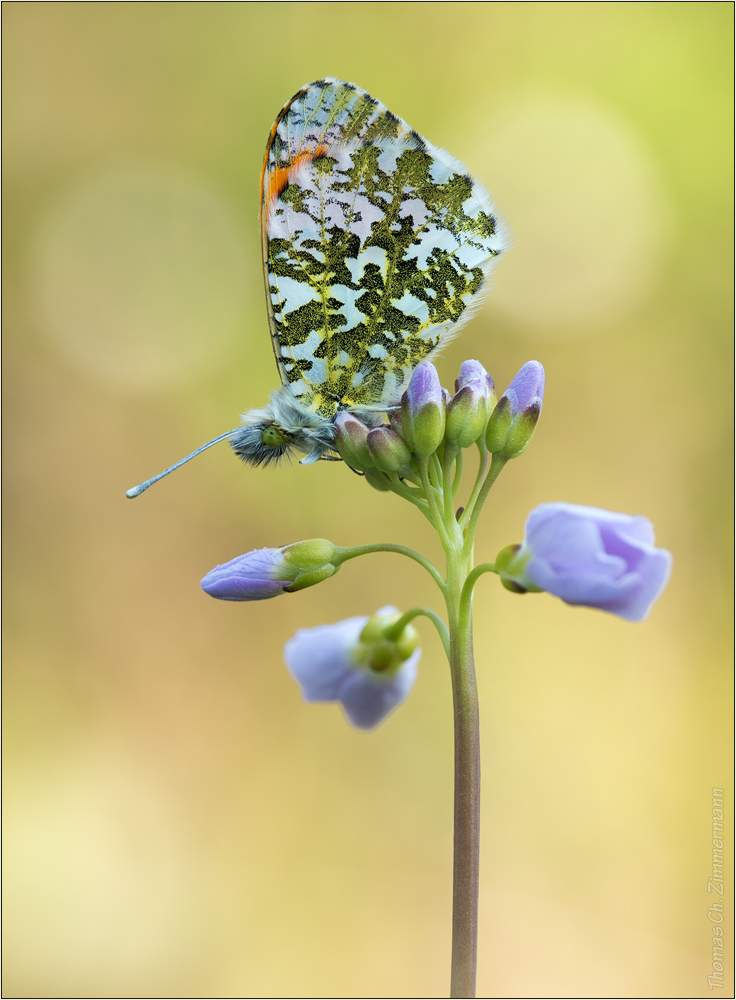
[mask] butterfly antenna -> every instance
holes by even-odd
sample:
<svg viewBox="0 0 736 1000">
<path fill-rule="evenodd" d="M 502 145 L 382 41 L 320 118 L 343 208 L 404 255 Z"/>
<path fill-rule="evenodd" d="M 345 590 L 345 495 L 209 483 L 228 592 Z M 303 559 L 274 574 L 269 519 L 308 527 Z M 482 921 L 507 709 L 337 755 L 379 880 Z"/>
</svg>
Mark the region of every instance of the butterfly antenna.
<svg viewBox="0 0 736 1000">
<path fill-rule="evenodd" d="M 191 460 L 202 452 L 223 440 L 228 438 L 236 432 L 239 428 L 237 428 L 218 436 L 202 446 L 164 471 L 137 486 L 126 491 L 126 497 L 131 498 L 135 498 L 141 494 L 156 482 L 166 476 Z"/>
</svg>

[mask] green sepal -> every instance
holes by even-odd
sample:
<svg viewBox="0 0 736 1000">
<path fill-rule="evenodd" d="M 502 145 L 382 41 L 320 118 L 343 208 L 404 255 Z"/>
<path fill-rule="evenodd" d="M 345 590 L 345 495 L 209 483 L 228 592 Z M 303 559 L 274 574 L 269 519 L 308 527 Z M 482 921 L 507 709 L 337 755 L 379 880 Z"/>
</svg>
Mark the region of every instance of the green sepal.
<svg viewBox="0 0 736 1000">
<path fill-rule="evenodd" d="M 402 438 L 393 428 L 385 426 L 371 429 L 367 437 L 367 447 L 375 466 L 381 471 L 391 473 L 396 472 L 410 462 L 411 454 L 410 449 Z"/>
<path fill-rule="evenodd" d="M 522 546 L 518 543 L 507 545 L 496 554 L 495 565 L 496 569 L 499 573 L 507 571 Z"/>
<path fill-rule="evenodd" d="M 529 445 L 541 413 L 541 403 L 536 400 L 519 413 L 513 420 L 507 434 L 503 452 L 510 459 L 519 457 Z"/>
<path fill-rule="evenodd" d="M 292 584 L 283 589 L 287 592 L 295 592 L 317 584 L 331 577 L 338 571 L 339 567 L 332 564 L 328 564 L 307 570 L 300 573 Z"/>
<path fill-rule="evenodd" d="M 315 538 L 288 545 L 282 548 L 283 559 L 287 567 L 298 572 L 333 562 L 338 551 L 335 545 L 327 539 Z"/>
<path fill-rule="evenodd" d="M 363 472 L 376 466 L 367 445 L 367 437 L 369 430 L 355 415 L 349 414 L 344 420 L 343 425 L 336 425 L 335 442 L 335 448 L 346 463 L 358 472 Z"/>
<path fill-rule="evenodd" d="M 499 551 L 496 557 L 495 566 L 504 587 L 511 592 L 519 594 L 532 593 L 539 593 L 543 591 L 531 582 L 526 576 L 525 571 L 532 555 L 531 551 L 524 546 L 517 543 L 509 545 Z"/>
<path fill-rule="evenodd" d="M 417 647 L 419 640 L 418 634 L 411 624 L 406 625 L 398 637 L 389 637 L 393 628 L 402 616 L 398 612 L 390 615 L 374 616 L 367 622 L 360 634 L 358 643 L 353 653 L 355 662 L 379 673 L 391 673 L 396 671 L 405 660 L 409 659 Z"/>
<path fill-rule="evenodd" d="M 422 457 L 427 458 L 435 452 L 443 441 L 445 430 L 445 408 L 439 406 L 435 403 L 427 403 L 416 412 L 413 423 L 413 452 Z"/>
<path fill-rule="evenodd" d="M 387 483 L 385 475 L 377 470 L 367 469 L 364 475 L 366 482 L 376 490 L 382 492 L 386 492 L 390 491 L 390 487 Z"/>
<path fill-rule="evenodd" d="M 512 421 L 509 397 L 502 396 L 494 409 L 489 421 L 486 433 L 486 446 L 492 454 L 503 452 L 508 431 Z"/>
<path fill-rule="evenodd" d="M 467 448 L 478 441 L 484 432 L 488 417 L 488 405 L 486 397 L 475 391 L 472 386 L 468 385 L 461 388 L 450 401 L 447 406 L 445 436 L 448 441 L 455 441 L 460 448 Z"/>
<path fill-rule="evenodd" d="M 319 583 L 335 574 L 342 561 L 342 550 L 326 539 L 317 538 L 294 543 L 281 548 L 283 561 L 279 572 L 280 578 L 290 580 L 290 585 L 283 589 L 288 592 L 294 592 Z"/>
</svg>

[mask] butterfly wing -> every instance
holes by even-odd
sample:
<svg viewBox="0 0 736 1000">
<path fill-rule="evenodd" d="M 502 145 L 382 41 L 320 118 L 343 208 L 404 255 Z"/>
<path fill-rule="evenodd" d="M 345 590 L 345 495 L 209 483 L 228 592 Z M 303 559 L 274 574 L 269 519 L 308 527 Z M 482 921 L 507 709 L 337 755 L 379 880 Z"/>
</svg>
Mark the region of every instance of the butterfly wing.
<svg viewBox="0 0 736 1000">
<path fill-rule="evenodd" d="M 379 102 L 354 85 L 327 78 L 304 87 L 285 106 L 271 130 L 262 173 L 261 231 L 270 326 L 280 377 L 303 406 L 329 419 L 344 408 L 381 408 L 397 400 L 413 369 L 447 341 L 466 318 L 505 243 L 493 214 L 489 195 L 460 162 L 425 140 Z"/>
</svg>

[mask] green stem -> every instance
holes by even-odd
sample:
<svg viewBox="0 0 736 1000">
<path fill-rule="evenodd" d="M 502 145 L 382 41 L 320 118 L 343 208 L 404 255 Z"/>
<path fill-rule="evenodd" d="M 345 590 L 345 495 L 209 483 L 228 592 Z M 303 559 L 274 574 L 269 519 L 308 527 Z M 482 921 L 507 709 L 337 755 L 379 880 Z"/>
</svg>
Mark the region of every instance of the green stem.
<svg viewBox="0 0 736 1000">
<path fill-rule="evenodd" d="M 457 445 L 446 441 L 442 464 L 442 481 L 444 500 L 444 517 L 446 525 L 454 518 L 453 514 L 454 510 L 454 494 L 452 478 L 452 469 L 455 458 L 459 451 Z"/>
<path fill-rule="evenodd" d="M 427 571 L 444 594 L 446 589 L 446 584 L 441 574 L 427 558 L 409 547 L 388 543 L 378 543 L 346 548 L 337 548 L 341 563 L 362 555 L 380 552 L 390 552 L 405 555 L 421 565 Z"/>
<path fill-rule="evenodd" d="M 475 584 L 482 574 L 489 573 L 498 573 L 495 563 L 488 563 L 480 564 L 471 571 L 464 583 L 461 595 L 461 608 L 468 606 L 472 599 L 472 595 Z M 471 613 L 469 606 L 468 613 Z"/>
<path fill-rule="evenodd" d="M 434 522 L 435 527 L 439 535 L 443 547 L 447 552 L 450 542 L 445 524 L 443 519 L 442 510 L 438 502 L 437 491 L 430 481 L 430 477 L 427 459 L 418 457 L 418 466 L 423 488 L 427 499 Z"/>
<path fill-rule="evenodd" d="M 401 480 L 397 473 L 385 473 L 390 483 L 390 488 L 394 493 L 407 499 L 412 502 L 421 504 L 425 511 L 428 511 L 428 505 L 424 497 L 424 493 L 420 483 L 417 487 L 407 485 L 406 482 Z"/>
<path fill-rule="evenodd" d="M 455 460 L 455 473 L 452 486 L 453 499 L 455 497 L 459 488 L 462 479 L 463 467 L 463 457 L 462 450 L 458 450 Z"/>
<path fill-rule="evenodd" d="M 508 460 L 504 455 L 494 454 L 492 458 L 490 469 L 475 499 L 467 524 L 465 544 L 465 551 L 469 554 L 473 546 L 475 533 L 482 508 L 489 491 Z"/>
<path fill-rule="evenodd" d="M 423 616 L 429 619 L 435 626 L 443 645 L 446 655 L 450 660 L 450 641 L 448 629 L 441 617 L 431 609 L 420 607 L 409 610 L 401 616 L 393 626 L 386 630 L 385 635 L 387 639 L 397 639 L 401 634 L 406 626 L 414 619 L 419 616 Z"/>
<path fill-rule="evenodd" d="M 437 451 L 428 459 L 431 480 L 440 493 L 443 488 L 443 466 Z M 444 454 L 447 448 L 446 444 L 442 450 Z"/>
<path fill-rule="evenodd" d="M 391 492 L 407 500 L 420 510 L 434 528 L 435 522 L 430 510 L 428 504 L 424 498 L 424 491 L 404 486 L 396 473 L 385 473 L 388 487 Z"/>
<path fill-rule="evenodd" d="M 425 458 L 416 457 L 424 497 L 420 499 L 394 475 L 389 480 L 392 489 L 415 504 L 434 523 L 446 555 L 446 580 L 425 557 L 413 550 L 399 545 L 379 544 L 340 550 L 342 560 L 373 552 L 395 552 L 408 556 L 425 568 L 443 592 L 448 612 L 448 628 L 436 613 L 427 608 L 414 608 L 402 615 L 391 629 L 398 636 L 413 618 L 423 615 L 431 620 L 437 629 L 449 659 L 453 697 L 455 782 L 454 787 L 453 919 L 451 998 L 475 998 L 478 910 L 480 810 L 480 759 L 478 703 L 473 651 L 472 598 L 474 584 L 483 573 L 497 571 L 491 562 L 472 568 L 474 538 L 481 510 L 489 491 L 507 460 L 504 456 L 494 455 L 488 468 L 488 452 L 484 443 L 479 445 L 480 467 L 467 507 L 458 524 L 453 511 L 455 493 L 459 484 L 462 469 L 460 452 L 456 446 L 445 441 L 444 452 Z"/>
<path fill-rule="evenodd" d="M 450 640 L 450 663 L 453 695 L 455 778 L 454 805 L 453 917 L 451 998 L 475 998 L 477 951 L 480 818 L 480 755 L 478 702 L 473 650 L 472 605 L 473 587 L 480 575 L 496 567 L 486 563 L 473 570 L 472 565 L 474 537 L 481 509 L 490 489 L 507 459 L 494 455 L 488 474 L 484 477 L 488 454 L 483 445 L 481 449 L 481 464 L 470 502 L 471 506 L 464 540 L 462 529 L 453 515 L 451 524 L 446 521 L 445 526 L 450 542 L 447 548 L 447 588 L 446 595 Z M 446 488 L 451 470 L 447 464 L 444 470 Z"/>
<path fill-rule="evenodd" d="M 466 574 L 466 559 L 457 547 L 448 557 L 448 582 L 447 601 L 450 639 L 450 664 L 453 695 L 455 783 L 454 800 L 453 918 L 452 951 L 451 998 L 475 998 L 479 867 L 480 797 L 480 757 L 478 705 L 473 652 L 472 627 L 472 603 L 461 601 Z"/>
<path fill-rule="evenodd" d="M 465 511 L 460 520 L 461 526 L 465 527 L 469 519 L 473 512 L 476 501 L 484 480 L 488 465 L 489 453 L 485 444 L 484 438 L 481 438 L 477 445 L 480 458 L 479 468 L 471 494 L 465 506 Z"/>
</svg>

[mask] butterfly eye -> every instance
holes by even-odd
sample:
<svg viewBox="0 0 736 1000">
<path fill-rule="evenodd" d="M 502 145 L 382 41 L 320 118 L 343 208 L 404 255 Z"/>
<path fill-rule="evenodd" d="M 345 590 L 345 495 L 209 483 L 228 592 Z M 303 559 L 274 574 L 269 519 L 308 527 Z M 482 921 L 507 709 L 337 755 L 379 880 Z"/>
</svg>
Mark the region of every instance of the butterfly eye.
<svg viewBox="0 0 736 1000">
<path fill-rule="evenodd" d="M 288 435 L 283 432 L 276 424 L 270 424 L 264 428 L 260 436 L 261 443 L 271 447 L 278 448 L 283 446 L 290 440 Z"/>
</svg>

